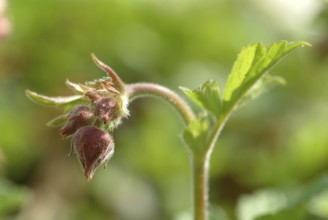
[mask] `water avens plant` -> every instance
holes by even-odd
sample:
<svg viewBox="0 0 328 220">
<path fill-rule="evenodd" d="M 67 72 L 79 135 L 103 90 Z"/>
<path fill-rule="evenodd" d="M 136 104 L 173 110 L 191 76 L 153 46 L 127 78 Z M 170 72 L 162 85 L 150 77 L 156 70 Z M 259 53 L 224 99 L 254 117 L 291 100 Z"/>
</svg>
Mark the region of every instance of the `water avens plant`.
<svg viewBox="0 0 328 220">
<path fill-rule="evenodd" d="M 67 80 L 65 84 L 77 94 L 67 97 L 50 97 L 38 94 L 26 89 L 26 95 L 33 101 L 39 104 L 54 107 L 60 107 L 64 108 L 64 113 L 48 122 L 47 126 L 63 126 L 60 130 L 63 137 L 72 137 L 71 153 L 75 152 L 82 165 L 87 181 L 91 180 L 97 167 L 106 164 L 113 155 L 114 151 L 114 141 L 111 133 L 121 123 L 121 119 L 129 115 L 128 107 L 130 102 L 138 98 L 152 96 L 159 97 L 174 107 L 181 117 L 185 125 L 182 137 L 189 152 L 192 170 L 194 215 L 195 220 L 208 220 L 208 198 L 209 188 L 208 183 L 210 164 L 210 158 L 219 136 L 227 121 L 234 111 L 251 100 L 259 96 L 262 92 L 275 85 L 282 84 L 286 81 L 281 77 L 269 75 L 268 71 L 287 54 L 296 48 L 311 45 L 306 42 L 294 42 L 280 41 L 267 48 L 261 43 L 252 44 L 243 48 L 236 59 L 223 91 L 221 91 L 217 82 L 213 80 L 209 80 L 203 83 L 196 89 L 180 88 L 185 94 L 189 98 L 200 107 L 201 111 L 196 114 L 185 100 L 173 91 L 161 85 L 150 83 L 138 83 L 126 84 L 121 79 L 111 68 L 99 60 L 92 53 L 92 58 L 97 65 L 109 75 L 107 77 L 83 84 L 76 84 Z"/>
</svg>

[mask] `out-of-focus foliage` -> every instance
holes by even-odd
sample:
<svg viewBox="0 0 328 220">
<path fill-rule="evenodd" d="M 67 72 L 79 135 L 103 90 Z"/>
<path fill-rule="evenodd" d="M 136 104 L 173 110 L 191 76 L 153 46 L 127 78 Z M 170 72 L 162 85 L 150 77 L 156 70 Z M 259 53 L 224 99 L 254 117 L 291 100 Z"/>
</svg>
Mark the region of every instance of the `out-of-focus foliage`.
<svg viewBox="0 0 328 220">
<path fill-rule="evenodd" d="M 183 127 L 175 112 L 158 100 L 140 100 L 130 105 L 130 116 L 114 134 L 116 152 L 106 171 L 99 170 L 92 183 L 85 183 L 78 160 L 66 156 L 71 143 L 61 140 L 56 129 L 45 127 L 45 123 L 60 112 L 36 106 L 26 98 L 24 92 L 27 88 L 52 96 L 57 94 L 68 95 L 72 93 L 63 85 L 67 78 L 74 82 L 83 82 L 102 77 L 104 73 L 95 66 L 90 58 L 92 51 L 117 71 L 125 82 L 149 81 L 165 85 L 179 92 L 178 86 L 193 88 L 212 77 L 222 87 L 240 48 L 251 43 L 260 42 L 268 45 L 283 39 L 290 41 L 303 40 L 311 42 L 314 47 L 297 51 L 289 56 L 272 71 L 272 75 L 284 75 L 288 85 L 276 89 L 239 110 L 226 127 L 213 154 L 211 166 L 210 200 L 214 207 L 219 207 L 218 215 L 226 215 L 230 219 L 237 219 L 235 210 L 240 196 L 266 188 L 278 190 L 287 189 L 291 194 L 297 188 L 302 192 L 307 191 L 300 187 L 322 176 L 328 169 L 328 97 L 327 2 L 323 0 L 249 0 L 224 0 L 220 1 L 204 0 L 159 1 L 83 0 L 35 0 L 27 1 L 9 0 L 6 14 L 10 21 L 12 29 L 10 35 L 0 42 L 0 147 L 4 160 L 0 159 L 1 178 L 11 183 L 12 189 L 28 189 L 30 197 L 20 197 L 26 200 L 8 216 L 24 220 L 77 219 L 160 220 L 185 218 L 190 211 L 191 203 L 190 177 L 188 156 L 181 139 Z M 307 208 L 314 219 L 327 219 L 327 192 L 312 198 Z"/>
<path fill-rule="evenodd" d="M 3 219 L 7 216 L 11 216 L 10 215 L 14 216 L 14 213 L 18 212 L 20 209 L 28 199 L 29 195 L 28 194 L 28 190 L 22 187 L 18 187 L 3 179 L 0 179 L 0 202 L 1 200 L 0 207 L 0 218 Z"/>
<path fill-rule="evenodd" d="M 327 176 L 325 176 L 320 179 L 308 184 L 307 186 L 292 189 L 278 190 L 268 189 L 255 192 L 253 195 L 245 195 L 240 198 L 237 208 L 237 215 L 239 220 L 250 220 L 254 219 L 258 220 L 293 219 L 325 219 L 327 218 L 325 202 L 327 199 Z"/>
<path fill-rule="evenodd" d="M 2 39 L 8 36 L 10 32 L 11 26 L 9 21 L 7 17 L 6 16 L 6 0 L 0 0 L 0 39 Z"/>
</svg>

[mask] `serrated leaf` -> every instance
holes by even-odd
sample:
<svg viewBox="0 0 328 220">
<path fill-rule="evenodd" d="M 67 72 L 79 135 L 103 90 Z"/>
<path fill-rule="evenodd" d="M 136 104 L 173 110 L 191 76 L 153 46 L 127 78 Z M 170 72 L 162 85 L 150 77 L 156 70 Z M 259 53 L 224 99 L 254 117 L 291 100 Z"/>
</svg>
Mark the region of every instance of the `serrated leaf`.
<svg viewBox="0 0 328 220">
<path fill-rule="evenodd" d="M 25 92 L 28 98 L 32 101 L 38 104 L 47 106 L 52 107 L 64 107 L 82 102 L 83 102 L 83 97 L 82 95 L 78 95 L 63 97 L 50 97 L 38 94 L 32 91 L 28 90 L 25 91 L 27 92 Z"/>
<path fill-rule="evenodd" d="M 207 137 L 210 126 L 208 119 L 206 115 L 202 115 L 195 118 L 192 122 L 188 124 L 184 131 L 183 135 L 183 139 L 186 144 L 193 150 L 199 150 L 200 147 L 204 146 L 207 140 Z"/>
<path fill-rule="evenodd" d="M 264 93 L 276 86 L 283 85 L 287 84 L 286 83 L 285 79 L 279 76 L 265 75 L 260 79 L 254 85 L 241 99 L 238 104 L 238 107 L 244 106 L 244 105 L 260 96 Z"/>
<path fill-rule="evenodd" d="M 46 125 L 50 127 L 57 127 L 62 126 L 66 123 L 68 115 L 70 114 L 67 113 L 65 114 L 63 114 L 58 116 L 54 118 L 48 122 L 47 123 Z"/>
<path fill-rule="evenodd" d="M 217 117 L 219 117 L 221 112 L 221 102 L 220 91 L 219 86 L 217 82 L 213 80 L 209 80 L 205 82 L 198 88 L 193 90 L 187 89 L 189 88 L 180 87 L 181 90 L 192 100 L 198 105 L 203 108 L 215 115 Z"/>
<path fill-rule="evenodd" d="M 287 54 L 298 47 L 303 46 L 310 46 L 310 44 L 306 42 L 294 42 L 280 41 L 267 49 L 263 44 L 259 43 L 248 46 L 242 49 L 237 59 L 234 64 L 231 72 L 228 78 L 223 95 L 223 103 L 225 112 L 229 112 L 236 104 L 261 77 L 275 64 L 282 58 Z"/>
</svg>

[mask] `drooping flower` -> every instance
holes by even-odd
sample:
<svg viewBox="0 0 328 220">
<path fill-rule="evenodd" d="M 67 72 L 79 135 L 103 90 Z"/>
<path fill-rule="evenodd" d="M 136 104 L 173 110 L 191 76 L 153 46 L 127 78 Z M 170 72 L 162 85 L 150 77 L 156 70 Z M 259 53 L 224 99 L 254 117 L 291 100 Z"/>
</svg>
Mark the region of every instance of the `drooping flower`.
<svg viewBox="0 0 328 220">
<path fill-rule="evenodd" d="M 64 96 L 51 97 L 39 94 L 30 90 L 26 90 L 26 95 L 35 103 L 51 107 L 59 107 L 64 109 L 64 113 L 50 120 L 47 125 L 52 127 L 63 126 L 60 130 L 60 132 L 64 138 L 73 136 L 70 155 L 75 152 L 82 165 L 87 180 L 91 180 L 95 170 L 100 164 L 106 164 L 113 154 L 114 150 L 114 143 L 111 132 L 118 127 L 121 122 L 122 118 L 129 116 L 128 106 L 129 100 L 125 85 L 115 71 L 98 59 L 92 53 L 92 57 L 97 66 L 106 72 L 108 76 L 95 80 L 86 82 L 83 84 L 70 82 L 68 79 L 65 83 L 76 95 L 62 97 Z M 68 114 L 66 112 L 75 106 Z"/>
<path fill-rule="evenodd" d="M 103 164 L 106 169 L 106 164 L 112 156 L 114 152 L 114 142 L 112 136 L 108 133 L 96 127 L 92 126 L 87 126 L 79 129 L 74 136 L 72 142 L 72 147 L 77 155 L 77 156 L 81 163 L 84 170 L 84 174 L 87 179 L 87 182 L 91 180 L 97 167 Z"/>
</svg>

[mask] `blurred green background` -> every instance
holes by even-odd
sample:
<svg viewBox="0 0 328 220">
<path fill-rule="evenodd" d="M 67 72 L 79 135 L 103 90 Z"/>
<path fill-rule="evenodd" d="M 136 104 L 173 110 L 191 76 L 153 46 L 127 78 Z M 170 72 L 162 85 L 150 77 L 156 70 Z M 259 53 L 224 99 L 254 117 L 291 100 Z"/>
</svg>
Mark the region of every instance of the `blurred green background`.
<svg viewBox="0 0 328 220">
<path fill-rule="evenodd" d="M 73 82 L 83 82 L 102 77 L 104 73 L 95 66 L 90 57 L 91 51 L 114 69 L 126 83 L 148 81 L 162 84 L 180 93 L 178 86 L 194 88 L 207 79 L 214 78 L 222 86 L 240 49 L 249 43 L 262 42 L 267 45 L 283 39 L 291 41 L 306 40 L 313 44 L 312 48 L 298 49 L 276 66 L 271 73 L 285 77 L 288 83 L 285 87 L 276 88 L 243 108 L 229 121 L 218 142 L 211 161 L 210 202 L 215 209 L 232 219 L 251 219 L 239 214 L 240 196 L 262 189 L 281 189 L 292 191 L 327 174 L 328 164 L 328 15 L 327 0 L 178 0 L 64 0 L 9 0 L 6 14 L 12 25 L 11 35 L 0 41 L 0 219 L 43 220 L 186 220 L 191 210 L 191 187 L 188 154 L 180 139 L 183 124 L 174 110 L 159 100 L 143 99 L 130 104 L 131 115 L 115 132 L 115 154 L 109 163 L 107 170 L 99 169 L 92 182 L 86 183 L 78 159 L 68 156 L 70 140 L 62 140 L 56 129 L 46 127 L 45 122 L 62 112 L 55 109 L 47 109 L 29 102 L 23 91 L 28 88 L 39 93 L 54 96 L 72 94 L 63 84 L 67 78 Z M 313 202 L 309 212 L 318 219 L 328 219 L 328 208 L 327 192 L 318 203 Z"/>
</svg>

